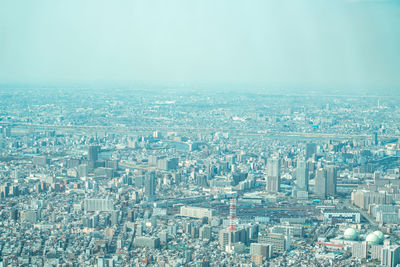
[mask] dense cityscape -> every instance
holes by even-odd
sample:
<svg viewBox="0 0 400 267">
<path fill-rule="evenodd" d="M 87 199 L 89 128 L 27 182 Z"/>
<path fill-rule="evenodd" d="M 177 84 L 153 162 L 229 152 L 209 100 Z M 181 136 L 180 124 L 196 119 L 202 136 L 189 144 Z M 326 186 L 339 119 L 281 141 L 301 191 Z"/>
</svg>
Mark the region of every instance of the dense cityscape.
<svg viewBox="0 0 400 267">
<path fill-rule="evenodd" d="M 276 266 L 397 266 L 400 262 L 399 228 L 400 216 L 400 125 L 399 97 L 379 96 L 304 94 L 270 94 L 259 91 L 253 92 L 175 89 L 171 88 L 161 89 L 123 89 L 103 90 L 81 89 L 18 89 L 0 90 L 0 266 Z"/>
</svg>

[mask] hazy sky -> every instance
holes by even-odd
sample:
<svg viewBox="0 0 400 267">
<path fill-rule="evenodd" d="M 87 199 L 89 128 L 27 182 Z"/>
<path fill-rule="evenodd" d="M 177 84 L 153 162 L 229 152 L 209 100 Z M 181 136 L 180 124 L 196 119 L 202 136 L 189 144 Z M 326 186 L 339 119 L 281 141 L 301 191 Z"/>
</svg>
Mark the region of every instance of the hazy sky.
<svg viewBox="0 0 400 267">
<path fill-rule="evenodd" d="M 0 0 L 0 83 L 6 84 L 15 83 L 65 83 L 75 84 L 95 83 L 170 82 L 199 83 L 238 83 L 261 84 L 268 86 L 297 87 L 395 88 L 400 89 L 400 0 L 174 0 L 105 0 Z"/>
</svg>

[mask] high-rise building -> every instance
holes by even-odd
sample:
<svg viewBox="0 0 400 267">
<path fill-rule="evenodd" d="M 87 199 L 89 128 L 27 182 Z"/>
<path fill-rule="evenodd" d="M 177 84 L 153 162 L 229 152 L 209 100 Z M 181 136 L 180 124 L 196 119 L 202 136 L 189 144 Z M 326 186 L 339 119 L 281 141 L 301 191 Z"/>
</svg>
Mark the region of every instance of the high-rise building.
<svg viewBox="0 0 400 267">
<path fill-rule="evenodd" d="M 367 258 L 368 254 L 368 247 L 367 242 L 363 241 L 365 242 L 353 242 L 352 247 L 352 255 L 354 258 L 365 259 Z"/>
<path fill-rule="evenodd" d="M 307 163 L 304 158 L 297 160 L 296 177 L 296 183 L 299 190 L 304 191 L 308 191 L 309 183 L 309 171 Z"/>
<path fill-rule="evenodd" d="M 3 132 L 3 136 L 6 137 L 11 137 L 11 127 L 4 127 L 2 128 Z"/>
<path fill-rule="evenodd" d="M 14 208 L 13 207 L 10 211 L 10 215 L 9 218 L 14 221 L 18 220 L 19 216 L 19 214 L 18 209 Z"/>
<path fill-rule="evenodd" d="M 376 132 L 375 131 L 372 137 L 373 143 L 374 145 L 378 145 L 379 141 L 378 140 L 378 133 Z"/>
<path fill-rule="evenodd" d="M 219 233 L 219 243 L 222 248 L 225 249 L 225 247 L 231 244 L 233 239 L 233 236 L 232 231 L 231 231 L 227 229 L 222 229 Z"/>
<path fill-rule="evenodd" d="M 382 258 L 381 262 L 382 266 L 391 267 L 397 267 L 400 262 L 400 246 L 386 246 L 388 247 L 383 247 L 382 252 Z"/>
<path fill-rule="evenodd" d="M 220 230 L 219 235 L 219 243 L 222 249 L 227 249 L 225 248 L 233 245 L 233 244 L 238 242 L 247 243 L 248 241 L 248 237 L 246 233 L 245 229 L 238 229 L 234 230 L 226 229 L 227 228 Z"/>
<path fill-rule="evenodd" d="M 192 251 L 190 250 L 186 250 L 185 253 L 185 262 L 186 264 L 192 261 Z"/>
<path fill-rule="evenodd" d="M 201 239 L 206 239 L 211 240 L 212 235 L 210 234 L 212 234 L 212 230 L 211 226 L 205 225 L 200 228 L 200 234 L 199 234 Z"/>
<path fill-rule="evenodd" d="M 26 222 L 35 223 L 37 222 L 38 218 L 38 212 L 33 210 L 26 210 L 21 212 L 21 219 Z"/>
<path fill-rule="evenodd" d="M 163 170 L 169 170 L 176 169 L 178 166 L 178 162 L 179 162 L 177 158 L 164 158 L 157 160 L 157 168 Z"/>
<path fill-rule="evenodd" d="M 315 182 L 314 193 L 322 198 L 326 198 L 327 192 L 327 181 L 326 172 L 323 168 L 319 168 L 316 172 L 315 178 Z"/>
<path fill-rule="evenodd" d="M 306 146 L 305 152 L 306 160 L 308 160 L 310 158 L 315 154 L 316 154 L 316 144 L 312 143 L 307 143 Z"/>
<path fill-rule="evenodd" d="M 92 162 L 93 163 L 97 161 L 98 160 L 98 156 L 100 148 L 99 146 L 89 146 L 88 151 L 88 161 Z"/>
<path fill-rule="evenodd" d="M 337 168 L 334 166 L 327 166 L 326 169 L 326 192 L 328 196 L 335 196 L 337 191 Z"/>
<path fill-rule="evenodd" d="M 154 200 L 156 196 L 156 180 L 155 173 L 153 172 L 149 172 L 145 174 L 144 189 L 144 195 L 147 200 Z"/>
<path fill-rule="evenodd" d="M 79 177 L 86 177 L 88 176 L 88 172 L 89 170 L 88 165 L 84 164 L 82 164 L 78 166 L 78 173 Z"/>
<path fill-rule="evenodd" d="M 266 173 L 266 191 L 275 193 L 279 191 L 280 189 L 280 163 L 279 158 L 271 158 L 267 160 Z"/>
<path fill-rule="evenodd" d="M 353 191 L 351 195 L 352 203 L 357 206 L 365 210 L 367 210 L 371 204 L 379 205 L 380 204 L 391 204 L 393 201 L 393 197 L 385 191 L 376 191 L 363 189 L 360 189 Z"/>
</svg>

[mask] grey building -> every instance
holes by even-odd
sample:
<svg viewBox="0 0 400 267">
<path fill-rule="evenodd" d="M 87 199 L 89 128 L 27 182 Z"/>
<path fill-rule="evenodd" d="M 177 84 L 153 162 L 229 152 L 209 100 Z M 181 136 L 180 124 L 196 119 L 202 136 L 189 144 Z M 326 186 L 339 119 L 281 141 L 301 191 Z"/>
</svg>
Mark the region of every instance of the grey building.
<svg viewBox="0 0 400 267">
<path fill-rule="evenodd" d="M 327 192 L 327 182 L 326 171 L 323 169 L 321 168 L 316 171 L 315 182 L 314 193 L 318 196 L 322 198 L 326 198 Z"/>
<path fill-rule="evenodd" d="M 138 247 L 155 248 L 159 248 L 160 246 L 160 238 L 156 237 L 149 237 L 143 236 L 139 236 L 134 239 L 134 247 Z"/>
<path fill-rule="evenodd" d="M 326 194 L 329 196 L 334 196 L 336 195 L 337 187 L 337 168 L 334 166 L 327 166 L 326 169 Z"/>
<path fill-rule="evenodd" d="M 266 173 L 266 191 L 268 192 L 275 193 L 279 191 L 280 189 L 280 162 L 278 158 L 271 158 L 267 160 Z"/>
<path fill-rule="evenodd" d="M 400 246 L 387 246 L 389 247 L 384 247 L 382 250 L 382 258 L 381 262 L 382 266 L 391 267 L 397 267 L 400 262 Z"/>
<path fill-rule="evenodd" d="M 154 200 L 156 197 L 156 180 L 155 173 L 153 172 L 148 172 L 150 173 L 146 173 L 145 177 L 144 186 L 144 195 L 147 201 L 148 200 Z"/>
<path fill-rule="evenodd" d="M 306 191 L 308 191 L 309 185 L 309 171 L 307 163 L 304 158 L 297 160 L 296 177 L 296 184 L 299 190 Z"/>
</svg>

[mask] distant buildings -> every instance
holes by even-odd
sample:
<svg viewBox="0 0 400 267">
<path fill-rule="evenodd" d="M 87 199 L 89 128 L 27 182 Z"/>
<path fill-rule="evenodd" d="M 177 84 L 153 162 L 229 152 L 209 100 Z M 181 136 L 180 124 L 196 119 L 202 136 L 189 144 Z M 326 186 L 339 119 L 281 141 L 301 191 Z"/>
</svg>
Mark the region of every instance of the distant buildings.
<svg viewBox="0 0 400 267">
<path fill-rule="evenodd" d="M 56 91 L 52 96 L 42 90 L 20 93 L 2 92 L 0 99 L 0 129 L 0 227 L 0 266 L 146 266 L 315 266 L 360 266 L 364 264 L 391 266 L 398 264 L 397 234 L 400 229 L 400 173 L 398 159 L 400 154 L 399 127 L 398 99 L 385 98 L 385 105 L 378 111 L 368 103 L 369 98 L 305 96 L 253 96 L 210 93 L 206 95 L 163 93 L 140 94 L 138 90 L 113 90 L 107 93 L 79 90 L 67 94 L 71 99 Z M 355 209 L 349 207 L 347 201 L 351 193 Z M 379 143 L 375 137 L 374 132 L 380 133 Z M 365 210 L 366 220 L 360 219 Z M 5 127 L 14 131 L 5 133 Z"/>
<path fill-rule="evenodd" d="M 393 197 L 385 191 L 379 191 L 367 189 L 359 189 L 352 192 L 351 197 L 353 204 L 365 210 L 369 210 L 368 209 L 371 204 L 391 204 L 393 200 Z"/>
</svg>

